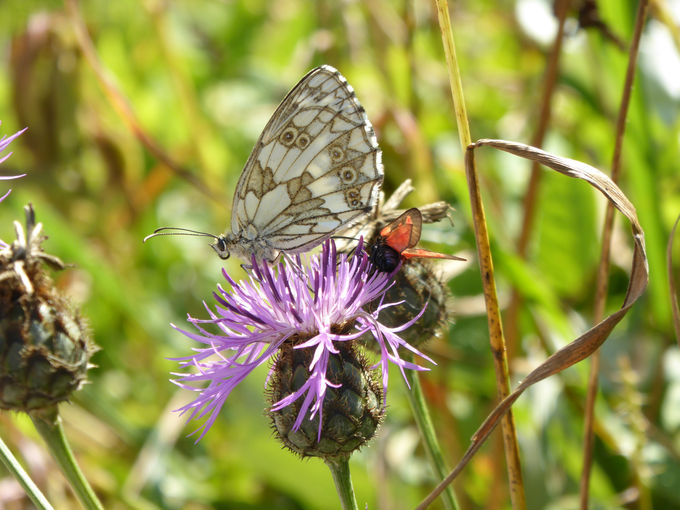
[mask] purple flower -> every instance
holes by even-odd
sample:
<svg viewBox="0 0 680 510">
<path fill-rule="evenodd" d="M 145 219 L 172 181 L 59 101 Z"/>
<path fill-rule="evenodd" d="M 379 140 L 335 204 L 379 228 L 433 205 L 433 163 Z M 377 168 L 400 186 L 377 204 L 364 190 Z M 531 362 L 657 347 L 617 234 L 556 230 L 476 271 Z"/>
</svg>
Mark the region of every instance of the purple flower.
<svg viewBox="0 0 680 510">
<path fill-rule="evenodd" d="M 24 129 L 8 137 L 4 135 L 0 139 L 0 164 L 2 163 L 10 157 L 12 153 L 11 152 L 3 156 L 2 153 L 9 145 L 12 141 L 23 133 L 27 128 Z M 26 174 L 20 174 L 22 175 L 6 176 L 0 176 L 0 180 L 6 180 L 18 178 L 22 177 Z M 11 189 L 4 194 L 0 198 L 0 203 L 8 196 L 11 191 Z M 0 240 L 0 248 L 4 248 L 8 246 L 4 241 Z"/>
<path fill-rule="evenodd" d="M 308 379 L 300 389 L 275 403 L 271 410 L 280 410 L 300 398 L 304 399 L 294 426 L 297 431 L 306 415 L 312 420 L 318 412 L 321 419 L 323 401 L 327 388 L 336 386 L 325 377 L 330 355 L 337 352 L 334 343 L 354 340 L 369 331 L 380 347 L 381 359 L 373 368 L 380 366 L 382 371 L 383 393 L 387 391 L 389 361 L 397 365 L 403 374 L 405 369 L 428 370 L 400 357 L 398 349 L 403 347 L 433 363 L 435 363 L 397 335 L 417 320 L 421 314 L 399 327 L 390 328 L 377 321 L 379 311 L 399 303 L 383 303 L 384 293 L 391 284 L 392 274 L 373 271 L 361 241 L 352 256 L 337 253 L 333 241 L 326 241 L 320 254 L 296 258 L 296 263 L 272 267 L 264 261 L 259 265 L 253 257 L 248 279 L 236 283 L 222 270 L 232 289 L 226 290 L 220 286 L 214 296 L 217 302 L 214 312 L 204 303 L 211 319 L 187 318 L 199 332 L 194 333 L 173 327 L 204 346 L 196 349 L 196 354 L 179 359 L 182 369 L 191 369 L 191 374 L 175 373 L 179 378 L 173 381 L 181 387 L 199 392 L 198 398 L 178 411 L 191 411 L 190 419 L 209 417 L 194 433 L 202 429 L 199 441 L 214 422 L 220 409 L 233 389 L 258 366 L 270 360 L 284 342 L 293 342 L 296 349 L 313 348 L 315 353 L 308 369 Z M 203 327 L 210 323 L 220 331 L 216 334 L 209 332 Z M 365 305 L 377 299 L 379 304 L 369 311 Z M 319 419 L 319 436 L 323 422 Z"/>
</svg>

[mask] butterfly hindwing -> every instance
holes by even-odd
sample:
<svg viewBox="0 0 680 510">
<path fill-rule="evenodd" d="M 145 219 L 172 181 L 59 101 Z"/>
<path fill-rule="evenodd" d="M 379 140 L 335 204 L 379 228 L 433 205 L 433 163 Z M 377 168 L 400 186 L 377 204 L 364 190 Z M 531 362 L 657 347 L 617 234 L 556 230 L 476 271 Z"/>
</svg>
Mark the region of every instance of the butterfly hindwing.
<svg viewBox="0 0 680 510">
<path fill-rule="evenodd" d="M 383 177 L 381 155 L 373 129 L 351 87 L 338 71 L 329 66 L 322 66 L 311 71 L 286 96 L 266 126 L 245 166 L 236 188 L 232 209 L 231 233 L 226 236 L 228 248 L 243 256 L 251 252 L 268 258 L 277 251 L 303 252 L 321 243 L 341 227 L 350 225 L 375 207 Z"/>
</svg>

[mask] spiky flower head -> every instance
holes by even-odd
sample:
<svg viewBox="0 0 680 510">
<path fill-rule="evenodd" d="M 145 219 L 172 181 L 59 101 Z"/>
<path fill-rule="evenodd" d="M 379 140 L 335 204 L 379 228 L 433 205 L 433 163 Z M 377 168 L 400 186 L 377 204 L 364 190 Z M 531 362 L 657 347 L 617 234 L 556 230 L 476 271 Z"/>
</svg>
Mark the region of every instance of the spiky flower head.
<svg viewBox="0 0 680 510">
<path fill-rule="evenodd" d="M 89 331 L 78 314 L 55 288 L 44 268 L 45 264 L 57 269 L 63 269 L 64 265 L 58 258 L 44 252 L 40 246 L 45 237 L 41 234 L 42 224 L 36 222 L 33 210 L 29 204 L 26 208 L 26 228 L 15 222 L 17 239 L 11 244 L 0 249 L 0 408 L 29 412 L 48 411 L 60 402 L 67 400 L 72 392 L 80 387 L 84 381 L 94 347 L 89 338 Z"/>
<path fill-rule="evenodd" d="M 444 281 L 438 275 L 433 267 L 436 263 L 412 259 L 403 262 L 394 277 L 394 285 L 388 289 L 385 299 L 395 303 L 399 301 L 400 305 L 384 310 L 380 317 L 380 321 L 387 325 L 394 325 L 402 323 L 418 315 L 418 319 L 410 329 L 404 332 L 403 336 L 411 345 L 421 348 L 423 344 L 432 339 L 441 338 L 452 320 L 447 304 L 450 294 L 449 290 Z M 364 337 L 361 343 L 372 350 L 376 347 L 369 337 Z"/>
<path fill-rule="evenodd" d="M 260 263 L 253 258 L 248 278 L 237 283 L 222 271 L 231 289 L 220 287 L 214 294 L 217 303 L 213 311 L 205 304 L 210 319 L 188 318 L 199 332 L 191 332 L 176 328 L 188 337 L 203 345 L 193 355 L 179 359 L 182 368 L 192 370 L 189 374 L 179 373 L 175 384 L 198 392 L 197 398 L 180 411 L 191 411 L 190 419 L 208 417 L 198 430 L 201 438 L 214 422 L 220 409 L 236 386 L 257 367 L 274 359 L 267 382 L 269 394 L 277 396 L 269 412 L 281 411 L 295 403 L 296 413 L 288 431 L 278 431 L 280 435 L 299 430 L 305 420 L 318 420 L 315 439 L 320 442 L 330 418 L 325 404 L 330 391 L 336 392 L 347 384 L 329 373 L 331 364 L 346 363 L 358 367 L 363 364 L 350 359 L 353 353 L 339 347 L 348 345 L 366 333 L 370 333 L 379 347 L 380 359 L 371 369 L 380 368 L 382 395 L 386 397 L 389 363 L 395 364 L 403 373 L 404 369 L 427 370 L 400 357 L 399 348 L 403 347 L 431 362 L 429 358 L 403 340 L 398 334 L 409 327 L 413 321 L 391 328 L 377 320 L 379 312 L 394 305 L 380 300 L 390 284 L 392 275 L 372 271 L 361 241 L 353 255 L 338 254 L 333 241 L 326 241 L 320 254 L 296 258 L 294 263 L 273 266 L 264 261 Z M 362 377 L 368 382 L 359 389 L 361 405 L 375 406 L 370 378 Z M 307 355 L 297 358 L 304 360 L 304 371 L 300 372 L 295 362 L 288 359 L 288 353 L 307 349 Z M 284 379 L 295 380 L 286 391 L 271 387 Z M 303 376 L 279 373 L 283 363 Z M 376 413 L 369 413 L 371 421 L 376 418 Z M 216 332 L 207 331 L 208 326 L 216 328 Z M 366 306 L 371 302 L 376 303 L 372 309 Z"/>
<path fill-rule="evenodd" d="M 0 408 L 34 413 L 50 411 L 83 383 L 88 366 L 88 361 L 93 350 L 88 331 L 79 316 L 53 286 L 43 267 L 45 263 L 56 269 L 63 269 L 64 265 L 58 258 L 43 252 L 41 244 L 45 238 L 42 234 L 42 224 L 36 223 L 33 208 L 26 206 L 26 227 L 15 221 L 16 240 L 10 244 L 0 241 Z M 12 154 L 1 154 L 25 129 L 13 135 L 0 139 L 0 164 Z M 0 177 L 4 180 L 22 176 Z M 9 191 L 0 198 L 0 202 L 8 195 Z"/>
</svg>

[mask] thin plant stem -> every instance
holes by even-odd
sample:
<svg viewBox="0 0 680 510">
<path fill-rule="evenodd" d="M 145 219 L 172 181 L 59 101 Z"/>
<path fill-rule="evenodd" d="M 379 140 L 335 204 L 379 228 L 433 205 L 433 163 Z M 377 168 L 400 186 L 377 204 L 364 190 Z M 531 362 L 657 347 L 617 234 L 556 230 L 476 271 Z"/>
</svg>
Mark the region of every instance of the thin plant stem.
<svg viewBox="0 0 680 510">
<path fill-rule="evenodd" d="M 336 459 L 325 459 L 325 463 L 329 468 L 331 472 L 341 504 L 342 510 L 358 510 L 357 502 L 355 497 L 349 469 L 349 462 L 348 458 L 338 458 Z"/>
<path fill-rule="evenodd" d="M 447 0 L 436 0 L 439 21 L 449 76 L 449 81 L 451 89 L 461 148 L 464 153 L 468 146 L 472 142 L 466 109 L 461 77 L 458 64 L 453 37 L 451 22 Z"/>
<path fill-rule="evenodd" d="M 507 357 L 501 319 L 500 308 L 498 301 L 494 276 L 494 270 L 484 212 L 476 169 L 474 162 L 470 165 L 466 165 L 466 175 L 473 213 L 477 250 L 482 278 L 487 317 L 491 346 L 496 374 L 496 384 L 500 399 L 507 397 L 510 393 L 510 387 Z M 526 502 L 515 425 L 511 409 L 502 419 L 501 424 L 508 474 L 510 495 L 513 509 L 517 510 L 526 508 Z"/>
<path fill-rule="evenodd" d="M 490 339 L 495 368 L 497 391 L 501 400 L 510 394 L 510 387 L 506 345 L 504 337 L 496 288 L 489 238 L 477 175 L 474 165 L 465 166 L 471 205 L 477 250 L 482 278 Z M 461 77 L 457 61 L 447 0 L 436 0 L 439 21 L 444 47 L 461 146 L 464 154 L 471 143 L 471 136 L 465 106 Z M 502 419 L 502 431 L 508 475 L 510 496 L 513 510 L 521 510 L 527 508 L 515 424 L 510 410 Z"/>
<path fill-rule="evenodd" d="M 47 446 L 83 507 L 89 510 L 103 510 L 103 507 L 81 471 L 76 461 L 65 435 L 56 407 L 46 412 L 30 414 L 31 419 Z"/>
<path fill-rule="evenodd" d="M 548 58 L 540 104 L 538 122 L 530 144 L 539 148 L 543 146 L 543 142 L 551 119 L 552 100 L 558 75 L 561 50 L 564 38 L 565 23 L 571 0 L 560 0 L 555 3 L 555 8 L 558 18 L 558 30 Z M 517 251 L 522 259 L 526 259 L 529 242 L 536 212 L 536 206 L 540 184 L 543 173 L 538 162 L 533 161 L 531 165 L 531 173 L 523 203 L 523 219 L 517 243 Z M 522 299 L 518 290 L 514 288 L 505 317 L 506 333 L 510 359 L 513 359 L 519 339 L 518 315 L 521 308 Z"/>
<path fill-rule="evenodd" d="M 529 159 L 538 159 L 547 167 L 564 175 L 587 182 L 599 191 L 609 200 L 615 203 L 618 210 L 630 221 L 634 246 L 629 283 L 623 303 L 619 309 L 554 353 L 538 366 L 526 375 L 513 391 L 496 406 L 473 435 L 471 443 L 459 462 L 447 476 L 416 508 L 420 510 L 427 508 L 458 475 L 474 456 L 509 411 L 520 396 L 531 386 L 576 364 L 588 357 L 606 341 L 613 330 L 625 316 L 646 290 L 649 280 L 648 258 L 646 254 L 644 234 L 633 205 L 614 182 L 602 172 L 591 166 L 578 161 L 548 153 L 537 148 L 503 140 L 481 139 L 467 147 L 465 160 L 467 176 L 476 176 L 474 152 L 475 148 L 488 146 Z"/>
<path fill-rule="evenodd" d="M 414 417 L 417 425 L 431 466 L 436 476 L 441 479 L 445 478 L 448 473 L 449 469 L 446 465 L 431 419 L 429 412 L 422 390 L 418 373 L 415 371 L 407 370 L 405 373 L 410 389 L 407 393 Z M 444 506 L 447 510 L 456 510 L 458 506 L 452 485 L 449 485 L 442 494 L 442 499 Z"/>
<path fill-rule="evenodd" d="M 616 125 L 615 144 L 612 162 L 611 178 L 614 183 L 618 183 L 620 179 L 621 167 L 621 158 L 626 120 L 630 102 L 637 61 L 639 45 L 648 7 L 648 0 L 641 0 L 638 5 L 634 32 L 629 51 L 628 64 L 624 83 L 623 92 Z M 587 510 L 589 498 L 589 484 L 592 465 L 594 438 L 593 424 L 594 420 L 594 408 L 597 395 L 599 367 L 599 350 L 592 355 L 591 360 L 585 410 L 583 465 L 580 483 L 580 506 L 581 510 Z M 603 228 L 601 252 L 596 281 L 594 312 L 594 323 L 599 323 L 604 316 L 608 286 L 608 278 L 610 258 L 611 242 L 614 218 L 614 205 L 608 201 Z"/>
<path fill-rule="evenodd" d="M 0 459 L 7 469 L 20 484 L 36 507 L 41 510 L 53 510 L 53 508 L 42 493 L 29 476 L 4 442 L 0 438 Z"/>
</svg>

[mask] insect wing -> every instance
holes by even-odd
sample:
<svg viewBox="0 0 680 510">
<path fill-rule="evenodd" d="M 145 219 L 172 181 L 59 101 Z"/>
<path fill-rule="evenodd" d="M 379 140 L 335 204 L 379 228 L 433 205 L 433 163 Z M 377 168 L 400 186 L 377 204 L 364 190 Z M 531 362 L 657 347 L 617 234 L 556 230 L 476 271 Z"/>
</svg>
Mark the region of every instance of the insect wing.
<svg viewBox="0 0 680 510">
<path fill-rule="evenodd" d="M 431 258 L 457 260 L 465 260 L 463 258 L 431 251 L 415 247 L 419 240 L 421 235 L 422 223 L 422 215 L 418 209 L 413 208 L 406 211 L 395 220 L 382 229 L 380 233 L 380 243 L 390 247 L 398 252 L 402 258 L 406 259 L 415 258 Z M 380 244 L 378 244 L 374 249 L 380 250 Z"/>
<path fill-rule="evenodd" d="M 231 228 L 234 235 L 245 233 L 244 237 L 260 239 L 273 249 L 296 253 L 309 250 L 331 236 L 339 228 L 355 222 L 375 207 L 384 174 L 379 147 L 372 127 L 352 88 L 338 71 L 329 66 L 321 66 L 311 71 L 289 92 L 268 122 L 246 164 L 237 185 L 232 208 Z"/>
<path fill-rule="evenodd" d="M 454 260 L 465 261 L 466 259 L 457 256 L 439 253 L 417 248 L 410 249 L 404 250 L 401 254 L 402 257 L 407 259 L 414 258 L 428 258 L 447 259 Z"/>
<path fill-rule="evenodd" d="M 406 211 L 390 224 L 383 228 L 380 234 L 386 244 L 400 253 L 402 253 L 406 250 L 415 246 L 420 239 L 422 226 L 422 217 L 420 212 L 417 208 L 413 208 Z"/>
</svg>

